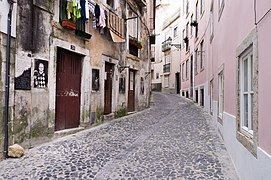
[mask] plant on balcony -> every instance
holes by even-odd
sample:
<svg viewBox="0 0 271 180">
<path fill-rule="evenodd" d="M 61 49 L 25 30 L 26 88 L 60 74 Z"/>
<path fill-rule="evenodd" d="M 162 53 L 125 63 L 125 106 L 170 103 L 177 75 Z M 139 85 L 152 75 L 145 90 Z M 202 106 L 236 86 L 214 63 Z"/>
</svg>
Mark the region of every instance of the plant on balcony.
<svg viewBox="0 0 271 180">
<path fill-rule="evenodd" d="M 142 47 L 142 42 L 133 37 L 130 37 L 129 39 L 129 43 L 133 46 L 138 48 L 139 49 L 143 48 Z"/>
</svg>

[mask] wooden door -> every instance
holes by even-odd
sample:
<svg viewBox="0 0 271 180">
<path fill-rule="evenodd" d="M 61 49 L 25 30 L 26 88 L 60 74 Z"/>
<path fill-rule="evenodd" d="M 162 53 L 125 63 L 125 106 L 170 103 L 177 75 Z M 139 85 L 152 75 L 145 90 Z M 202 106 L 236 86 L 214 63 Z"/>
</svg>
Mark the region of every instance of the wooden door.
<svg viewBox="0 0 271 180">
<path fill-rule="evenodd" d="M 135 111 L 135 71 L 131 70 L 129 70 L 129 81 L 128 96 L 128 112 L 132 112 Z"/>
<path fill-rule="evenodd" d="M 106 115 L 111 113 L 112 111 L 112 86 L 113 70 L 113 64 L 107 63 L 105 63 L 105 83 L 104 81 L 105 86 L 103 87 L 105 87 L 104 92 L 104 114 Z"/>
<path fill-rule="evenodd" d="M 57 56 L 56 89 L 56 117 L 55 130 L 61 130 L 65 129 L 78 127 L 80 122 L 80 98 L 81 92 L 80 94 L 81 80 L 81 56 L 77 54 L 64 50 L 58 48 Z"/>
</svg>

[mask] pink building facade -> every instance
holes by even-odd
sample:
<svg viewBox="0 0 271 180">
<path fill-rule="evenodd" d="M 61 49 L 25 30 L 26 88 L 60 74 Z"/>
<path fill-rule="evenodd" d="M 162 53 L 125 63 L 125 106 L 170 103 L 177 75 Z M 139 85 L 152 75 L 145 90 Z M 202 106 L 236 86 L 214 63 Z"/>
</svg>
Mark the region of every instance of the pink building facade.
<svg viewBox="0 0 271 180">
<path fill-rule="evenodd" d="M 182 36 L 184 40 L 182 44 L 181 59 L 181 95 L 190 99 L 202 106 L 211 114 L 226 145 L 228 151 L 231 156 L 237 171 L 241 179 L 271 179 L 271 133 L 270 129 L 271 125 L 271 120 L 269 115 L 271 104 L 270 98 L 271 84 L 268 80 L 271 75 L 270 66 L 271 68 L 271 52 L 269 49 L 271 46 L 270 36 L 271 28 L 271 1 L 267 0 L 257 1 L 211 0 L 184 0 L 182 3 Z"/>
</svg>

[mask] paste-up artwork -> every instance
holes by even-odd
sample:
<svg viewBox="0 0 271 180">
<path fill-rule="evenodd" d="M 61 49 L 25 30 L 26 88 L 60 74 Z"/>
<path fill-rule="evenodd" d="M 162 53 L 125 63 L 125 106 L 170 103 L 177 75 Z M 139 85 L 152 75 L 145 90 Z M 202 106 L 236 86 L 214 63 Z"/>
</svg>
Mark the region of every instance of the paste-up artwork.
<svg viewBox="0 0 271 180">
<path fill-rule="evenodd" d="M 121 94 L 125 94 L 125 77 L 120 77 L 119 82 L 119 93 Z"/>
<path fill-rule="evenodd" d="M 37 88 L 46 88 L 48 83 L 48 61 L 40 60 L 35 60 L 34 78 L 34 87 Z"/>
</svg>

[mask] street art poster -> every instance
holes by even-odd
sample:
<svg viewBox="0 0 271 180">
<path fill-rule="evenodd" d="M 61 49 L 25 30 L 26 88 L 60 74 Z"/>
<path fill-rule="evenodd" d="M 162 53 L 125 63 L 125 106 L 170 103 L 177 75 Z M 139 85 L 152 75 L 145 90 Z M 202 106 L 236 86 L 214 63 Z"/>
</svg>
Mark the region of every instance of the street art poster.
<svg viewBox="0 0 271 180">
<path fill-rule="evenodd" d="M 46 88 L 48 83 L 48 61 L 36 59 L 35 61 L 34 70 L 34 88 Z"/>
</svg>

